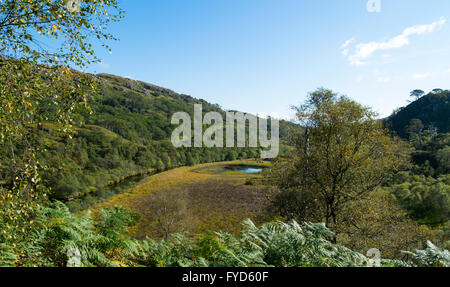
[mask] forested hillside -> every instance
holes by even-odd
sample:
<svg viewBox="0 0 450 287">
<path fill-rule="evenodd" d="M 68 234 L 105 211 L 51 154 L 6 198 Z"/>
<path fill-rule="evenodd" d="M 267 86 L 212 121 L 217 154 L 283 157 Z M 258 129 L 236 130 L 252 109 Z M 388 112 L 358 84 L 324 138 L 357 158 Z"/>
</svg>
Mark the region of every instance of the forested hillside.
<svg viewBox="0 0 450 287">
<path fill-rule="evenodd" d="M 407 106 L 399 109 L 385 120 L 385 125 L 395 133 L 409 142 L 410 146 L 411 165 L 408 169 L 395 174 L 387 189 L 391 191 L 402 207 L 407 210 L 410 216 L 419 222 L 434 226 L 442 226 L 445 241 L 449 239 L 448 222 L 450 215 L 450 95 L 449 90 L 436 89 L 426 95 L 422 90 L 415 90 L 410 94 L 416 99 Z M 449 246 L 448 240 L 444 245 Z"/>
<path fill-rule="evenodd" d="M 41 140 L 47 151 L 42 154 L 42 162 L 47 168 L 42 175 L 52 189 L 51 198 L 68 201 L 81 197 L 89 193 L 93 195 L 103 195 L 105 186 L 117 183 L 132 176 L 160 171 L 180 166 L 211 162 L 260 157 L 260 150 L 255 148 L 191 148 L 175 149 L 170 140 L 172 132 L 175 126 L 171 124 L 171 118 L 174 113 L 183 111 L 193 115 L 193 104 L 202 104 L 204 113 L 214 111 L 225 115 L 225 111 L 218 106 L 186 95 L 178 94 L 170 90 L 142 82 L 111 75 L 102 74 L 95 77 L 99 85 L 99 93 L 89 101 L 90 109 L 80 109 L 73 119 L 73 133 L 69 136 L 59 132 L 59 126 L 53 123 L 51 118 L 41 126 L 39 133 Z M 298 127 L 292 123 L 281 121 L 280 134 L 281 138 Z"/>
<path fill-rule="evenodd" d="M 450 132 L 450 91 L 448 90 L 436 89 L 426 95 L 422 96 L 424 93 L 420 90 L 414 90 L 411 95 L 415 97 L 415 101 L 404 107 L 398 109 L 389 117 L 385 121 L 388 127 L 398 135 L 404 138 L 408 137 L 411 129 L 411 120 L 419 120 L 423 126 L 422 129 L 427 130 L 431 129 L 443 133 Z"/>
</svg>

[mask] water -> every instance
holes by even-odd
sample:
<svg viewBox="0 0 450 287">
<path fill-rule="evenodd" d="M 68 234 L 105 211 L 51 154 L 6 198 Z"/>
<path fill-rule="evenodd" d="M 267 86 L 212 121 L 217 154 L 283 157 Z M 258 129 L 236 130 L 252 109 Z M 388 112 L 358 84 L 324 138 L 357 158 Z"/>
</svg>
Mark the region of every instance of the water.
<svg viewBox="0 0 450 287">
<path fill-rule="evenodd" d="M 247 169 L 242 169 L 236 170 L 236 171 L 244 173 L 251 174 L 261 173 L 264 170 L 261 168 L 245 168 Z"/>
<path fill-rule="evenodd" d="M 264 168 L 259 166 L 240 165 L 230 165 L 225 167 L 227 168 L 225 169 L 231 170 L 237 172 L 251 174 L 257 174 L 263 172 Z"/>
<path fill-rule="evenodd" d="M 100 187 L 94 192 L 85 194 L 84 196 L 66 202 L 66 203 L 71 211 L 76 212 L 86 209 L 96 204 L 106 201 L 111 198 L 115 195 L 126 192 L 136 187 L 138 184 L 140 182 L 152 174 L 147 175 L 139 175 L 130 177 L 126 179 L 119 183 L 112 185 L 108 186 Z"/>
</svg>

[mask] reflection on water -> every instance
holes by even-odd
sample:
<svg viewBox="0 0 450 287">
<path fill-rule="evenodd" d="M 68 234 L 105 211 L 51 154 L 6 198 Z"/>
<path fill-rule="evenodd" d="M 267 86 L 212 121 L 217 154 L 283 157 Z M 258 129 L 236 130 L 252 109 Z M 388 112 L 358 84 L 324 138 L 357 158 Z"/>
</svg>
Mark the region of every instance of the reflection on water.
<svg viewBox="0 0 450 287">
<path fill-rule="evenodd" d="M 261 168 L 248 168 L 246 169 L 241 169 L 235 171 L 246 173 L 251 174 L 261 173 L 264 170 Z"/>
<path fill-rule="evenodd" d="M 230 165 L 225 167 L 227 168 L 225 169 L 231 170 L 237 172 L 245 173 L 250 174 L 255 174 L 263 172 L 264 168 L 260 166 L 241 165 Z"/>
<path fill-rule="evenodd" d="M 126 192 L 136 187 L 138 183 L 148 177 L 150 175 L 139 175 L 130 177 L 117 184 L 103 187 L 98 187 L 95 191 L 78 198 L 66 202 L 66 203 L 71 211 L 74 212 L 80 211 L 88 208 L 93 205 L 101 203 L 109 199 L 115 195 Z"/>
</svg>

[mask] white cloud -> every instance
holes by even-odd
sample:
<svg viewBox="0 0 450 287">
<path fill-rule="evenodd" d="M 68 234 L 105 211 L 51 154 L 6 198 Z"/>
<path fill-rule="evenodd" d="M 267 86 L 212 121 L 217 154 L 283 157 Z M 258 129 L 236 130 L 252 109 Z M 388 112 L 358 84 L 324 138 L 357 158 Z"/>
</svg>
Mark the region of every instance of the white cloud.
<svg viewBox="0 0 450 287">
<path fill-rule="evenodd" d="M 359 82 L 363 81 L 364 80 L 364 76 L 363 75 L 359 75 L 358 77 L 357 75 L 356 81 Z"/>
<path fill-rule="evenodd" d="M 348 60 L 351 65 L 359 66 L 367 64 L 366 59 L 373 55 L 376 51 L 385 51 L 393 49 L 397 49 L 401 48 L 410 44 L 410 37 L 414 35 L 422 35 L 427 33 L 431 33 L 440 28 L 446 23 L 446 19 L 443 17 L 437 21 L 427 25 L 417 25 L 407 28 L 400 34 L 389 40 L 380 42 L 373 41 L 373 42 L 364 43 L 356 44 L 354 48 L 354 53 L 350 54 L 348 50 L 353 41 L 347 40 L 341 47 L 342 53 L 346 56 Z"/>
<path fill-rule="evenodd" d="M 425 79 L 430 77 L 430 74 L 428 73 L 424 73 L 422 74 L 416 74 L 412 75 L 412 78 L 415 79 Z"/>
<path fill-rule="evenodd" d="M 342 53 L 345 57 L 348 56 L 348 55 L 350 51 L 348 48 L 355 40 L 356 39 L 352 38 L 346 41 L 346 42 L 342 44 L 340 48 Z"/>
<path fill-rule="evenodd" d="M 428 25 L 418 25 L 405 29 L 403 33 L 405 36 L 416 35 L 422 35 L 426 33 L 430 33 L 443 26 L 446 22 L 446 21 L 445 17 L 441 17 L 441 19 L 440 20 Z"/>
<path fill-rule="evenodd" d="M 340 50 L 341 48 L 341 50 L 346 48 L 352 44 L 355 40 L 355 38 L 352 38 L 346 41 L 346 42 L 342 44 Z"/>
</svg>

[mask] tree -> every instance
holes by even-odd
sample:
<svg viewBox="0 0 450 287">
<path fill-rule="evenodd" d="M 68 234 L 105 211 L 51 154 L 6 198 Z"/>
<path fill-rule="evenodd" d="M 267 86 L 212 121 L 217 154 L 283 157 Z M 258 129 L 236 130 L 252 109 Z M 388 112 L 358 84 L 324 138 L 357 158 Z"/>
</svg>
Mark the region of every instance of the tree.
<svg viewBox="0 0 450 287">
<path fill-rule="evenodd" d="M 381 128 L 380 124 L 375 118 L 376 114 L 369 109 L 343 96 L 339 96 L 331 91 L 323 89 L 319 89 L 309 95 L 305 104 L 295 108 L 299 122 L 307 131 L 303 134 L 296 134 L 294 141 L 296 145 L 294 151 L 277 162 L 271 173 L 273 182 L 284 192 L 291 190 L 308 195 L 302 198 L 314 198 L 307 203 L 311 205 L 319 204 L 320 217 L 314 220 L 325 220 L 327 226 L 336 225 L 343 207 L 348 202 L 358 200 L 368 195 L 384 182 L 391 172 L 398 169 L 406 161 L 402 154 L 398 140 L 389 137 L 389 132 Z"/>
<path fill-rule="evenodd" d="M 299 192 L 299 190 L 294 188 L 292 189 L 284 189 L 283 193 L 275 190 L 274 195 L 270 198 L 271 202 L 270 208 L 274 213 L 278 214 L 289 221 L 292 220 L 299 220 L 303 222 L 316 219 L 317 218 L 321 218 L 320 209 L 321 211 L 320 205 L 315 199 L 317 198 L 310 192 Z"/>
<path fill-rule="evenodd" d="M 196 164 L 192 155 L 190 154 L 192 153 L 188 153 L 186 157 L 186 165 L 190 166 L 194 166 Z"/>
<path fill-rule="evenodd" d="M 406 130 L 410 135 L 410 137 L 414 135 L 417 135 L 419 139 L 419 146 L 422 146 L 423 142 L 423 134 L 424 126 L 421 120 L 419 119 L 412 119 L 409 124 L 406 128 Z"/>
<path fill-rule="evenodd" d="M 155 167 L 157 171 L 163 171 L 166 167 L 163 162 L 159 157 L 156 162 L 156 163 Z"/>
<path fill-rule="evenodd" d="M 407 259 L 402 250 L 411 250 L 424 247 L 427 240 L 434 237 L 434 234 L 425 226 L 420 225 L 408 217 L 406 213 L 392 196 L 390 192 L 378 190 L 372 193 L 370 197 L 348 203 L 345 207 L 342 213 L 342 223 L 335 227 L 334 231 L 339 234 L 338 242 L 343 245 L 355 251 L 363 253 L 372 248 L 377 248 L 384 257 L 392 259 Z"/>
<path fill-rule="evenodd" d="M 435 88 L 437 89 L 433 89 L 432 92 L 434 94 L 440 94 L 444 92 L 444 90 L 439 88 Z"/>
<path fill-rule="evenodd" d="M 181 227 L 186 227 L 187 221 L 187 207 L 185 199 L 186 197 L 186 192 L 178 189 L 173 189 L 169 190 L 163 190 L 153 193 L 148 204 L 149 211 L 151 209 L 151 217 L 155 225 L 157 232 L 164 240 L 168 241 L 173 233 L 179 232 Z"/>
<path fill-rule="evenodd" d="M 436 157 L 440 164 L 442 169 L 443 169 L 443 172 L 445 172 L 449 173 L 450 171 L 450 146 L 446 146 L 438 151 Z"/>
<path fill-rule="evenodd" d="M 94 52 L 92 39 L 98 40 L 107 48 L 105 41 L 115 38 L 111 35 L 105 32 L 109 23 L 118 20 L 122 17 L 122 11 L 118 8 L 116 0 L 84 0 L 74 9 L 68 6 L 68 1 L 57 0 L 32 1 L 28 0 L 6 0 L 0 2 L 0 169 L 4 183 L 0 187 L 0 194 L 4 200 L 0 200 L 0 225 L 4 233 L 0 237 L 0 242 L 12 243 L 18 241 L 23 237 L 30 218 L 41 200 L 45 200 L 46 189 L 41 179 L 40 173 L 43 168 L 36 155 L 44 149 L 39 143 L 38 133 L 44 122 L 51 119 L 63 124 L 61 129 L 66 135 L 70 131 L 73 111 L 80 105 L 87 105 L 88 97 L 95 92 L 96 83 L 93 77 L 76 72 L 71 68 L 83 68 L 92 63 L 99 61 Z M 54 48 L 50 48 L 49 43 L 54 44 Z M 19 224 L 24 228 L 16 228 Z"/>
<path fill-rule="evenodd" d="M 447 222 L 450 218 L 450 183 L 449 185 L 450 176 L 448 175 L 441 176 L 437 179 L 423 174 L 419 175 L 413 175 L 403 172 L 393 178 L 394 180 L 389 189 L 392 195 L 394 195 L 398 202 L 404 209 L 408 211 L 408 215 L 415 220 L 432 225 L 441 224 Z"/>
<path fill-rule="evenodd" d="M 17 54 L 28 61 L 68 67 L 72 66 L 85 67 L 91 63 L 101 61 L 96 56 L 93 46 L 93 40 L 100 40 L 101 45 L 108 49 L 106 40 L 116 39 L 110 34 L 105 32 L 110 23 L 120 20 L 123 16 L 123 11 L 119 9 L 116 0 L 90 0 L 76 1 L 54 0 L 33 1 L 25 0 L 4 0 L 0 5 L 0 27 L 1 57 L 6 58 L 17 58 Z M 60 45 L 51 50 L 48 45 L 42 45 L 46 40 Z"/>
<path fill-rule="evenodd" d="M 410 93 L 410 97 L 414 98 L 416 100 L 420 99 L 425 93 L 423 90 L 417 89 L 415 90 L 414 90 Z"/>
<path fill-rule="evenodd" d="M 435 138 L 436 138 L 436 134 L 437 135 L 439 130 L 438 127 L 436 127 L 434 123 L 430 123 L 427 127 L 430 137 L 430 142 L 433 143 Z"/>
</svg>

